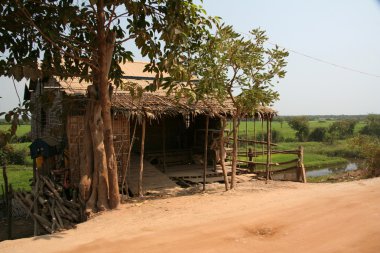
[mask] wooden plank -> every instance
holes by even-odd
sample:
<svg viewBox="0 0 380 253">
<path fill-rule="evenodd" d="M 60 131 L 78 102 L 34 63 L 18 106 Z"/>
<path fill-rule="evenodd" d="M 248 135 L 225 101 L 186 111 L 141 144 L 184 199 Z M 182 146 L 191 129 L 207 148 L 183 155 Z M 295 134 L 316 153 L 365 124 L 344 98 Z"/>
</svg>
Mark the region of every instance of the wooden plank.
<svg viewBox="0 0 380 253">
<path fill-rule="evenodd" d="M 250 140 L 238 139 L 238 142 L 244 142 L 249 143 L 260 144 L 267 145 L 267 142 L 266 141 L 262 141 Z M 278 145 L 274 143 L 270 143 L 271 146 L 276 146 Z M 233 138 L 231 137 L 228 139 L 233 140 Z"/>
<path fill-rule="evenodd" d="M 176 183 L 172 181 L 169 177 L 159 170 L 158 168 L 151 164 L 146 160 L 144 160 L 143 181 L 143 185 L 142 189 L 144 194 L 150 191 L 159 191 L 164 189 L 173 188 L 177 187 Z M 133 195 L 136 196 L 138 195 L 138 190 L 139 168 L 139 157 L 135 154 L 131 154 L 129 174 L 128 177 L 128 186 Z"/>
</svg>

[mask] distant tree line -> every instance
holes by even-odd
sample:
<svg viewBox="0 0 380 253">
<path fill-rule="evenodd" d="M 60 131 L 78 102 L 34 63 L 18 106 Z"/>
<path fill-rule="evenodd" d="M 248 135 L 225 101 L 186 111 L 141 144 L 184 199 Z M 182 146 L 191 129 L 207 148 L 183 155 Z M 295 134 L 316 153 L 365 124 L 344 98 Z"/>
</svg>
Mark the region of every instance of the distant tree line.
<svg viewBox="0 0 380 253">
<path fill-rule="evenodd" d="M 336 120 L 328 127 L 317 127 L 311 131 L 309 123 L 310 118 L 305 116 L 291 117 L 287 121 L 290 127 L 296 131 L 295 138 L 296 136 L 297 141 L 303 142 L 306 141 L 312 141 L 325 142 L 332 143 L 338 140 L 346 139 L 350 137 L 353 137 L 356 124 L 360 121 L 356 117 L 346 118 L 347 119 Z M 380 137 L 380 115 L 369 115 L 365 117 L 366 125 L 359 132 L 359 134 Z M 282 123 L 282 119 L 278 122 Z"/>
</svg>

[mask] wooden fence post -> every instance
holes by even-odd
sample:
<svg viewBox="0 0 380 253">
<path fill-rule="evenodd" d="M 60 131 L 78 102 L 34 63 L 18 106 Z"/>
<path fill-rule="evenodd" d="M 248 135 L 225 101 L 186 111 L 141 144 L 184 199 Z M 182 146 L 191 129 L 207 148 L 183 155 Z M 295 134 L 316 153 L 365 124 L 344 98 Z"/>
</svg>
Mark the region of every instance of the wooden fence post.
<svg viewBox="0 0 380 253">
<path fill-rule="evenodd" d="M 297 175 L 299 175 L 299 180 L 304 183 L 307 183 L 306 173 L 304 165 L 304 150 L 303 146 L 299 146 L 299 166 Z"/>
</svg>

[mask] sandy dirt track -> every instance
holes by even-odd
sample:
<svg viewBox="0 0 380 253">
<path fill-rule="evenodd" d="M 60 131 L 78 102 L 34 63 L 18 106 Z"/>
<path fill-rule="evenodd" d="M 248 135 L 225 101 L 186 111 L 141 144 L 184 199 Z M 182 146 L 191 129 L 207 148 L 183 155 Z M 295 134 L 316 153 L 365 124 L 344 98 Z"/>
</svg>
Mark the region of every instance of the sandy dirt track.
<svg viewBox="0 0 380 253">
<path fill-rule="evenodd" d="M 241 252 L 306 252 L 311 253 L 334 252 L 376 253 L 380 252 L 380 178 L 346 183 L 332 184 L 307 184 L 280 182 L 271 182 L 267 185 L 257 181 L 240 184 L 237 190 L 230 192 L 222 192 L 221 188 L 209 190 L 209 193 L 165 199 L 149 200 L 142 203 L 122 205 L 120 209 L 103 214 L 83 224 L 79 225 L 77 229 L 49 236 L 1 242 L 0 253 L 37 252 L 79 252 L 83 253 L 112 252 Z"/>
</svg>

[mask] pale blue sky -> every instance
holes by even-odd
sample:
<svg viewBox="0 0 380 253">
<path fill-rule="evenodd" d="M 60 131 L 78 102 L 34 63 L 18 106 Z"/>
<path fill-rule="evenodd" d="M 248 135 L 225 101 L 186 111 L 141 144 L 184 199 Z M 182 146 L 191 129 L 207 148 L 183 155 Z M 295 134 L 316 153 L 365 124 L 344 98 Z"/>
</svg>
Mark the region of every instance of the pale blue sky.
<svg viewBox="0 0 380 253">
<path fill-rule="evenodd" d="M 337 64 L 380 76 L 380 2 L 373 0 L 257 0 L 210 0 L 204 2 L 204 7 L 210 15 L 217 15 L 222 17 L 225 23 L 233 25 L 237 31 L 246 33 L 253 28 L 260 27 L 266 31 L 271 41 L 290 49 Z M 380 113 L 380 77 L 372 77 L 348 71 L 315 61 L 291 52 L 288 59 L 287 76 L 277 85 L 281 100 L 274 105 L 281 115 L 297 114 L 357 114 Z"/>
<path fill-rule="evenodd" d="M 270 41 L 295 51 L 321 59 L 339 65 L 380 76 L 380 1 L 375 0 L 242 0 L 205 0 L 203 4 L 208 14 L 222 17 L 225 23 L 233 25 L 238 32 L 247 33 L 253 28 L 260 27 L 267 31 Z M 274 105 L 281 115 L 320 114 L 357 114 L 380 113 L 380 77 L 373 77 L 346 70 L 316 61 L 298 54 L 291 52 L 288 59 L 287 76 L 277 86 L 281 100 Z M 0 78 L 2 88 L 0 92 L 0 111 L 6 110 L 18 104 L 11 80 Z M 21 91 L 25 82 L 21 82 L 20 86 Z"/>
</svg>

